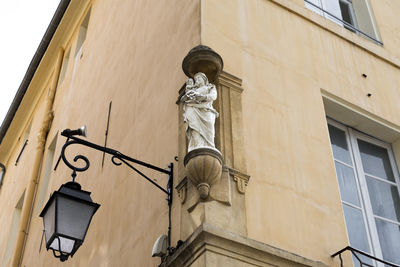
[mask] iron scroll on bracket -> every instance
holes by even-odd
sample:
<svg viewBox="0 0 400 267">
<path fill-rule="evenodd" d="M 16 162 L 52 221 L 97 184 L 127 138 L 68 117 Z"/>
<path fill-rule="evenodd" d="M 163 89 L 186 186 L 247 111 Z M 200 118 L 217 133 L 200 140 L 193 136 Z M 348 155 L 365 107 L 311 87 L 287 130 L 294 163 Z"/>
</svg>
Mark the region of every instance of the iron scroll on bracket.
<svg viewBox="0 0 400 267">
<path fill-rule="evenodd" d="M 61 150 L 61 157 L 63 161 L 72 171 L 71 175 L 74 182 L 77 172 L 85 172 L 90 166 L 90 161 L 85 155 L 78 155 L 73 158 L 73 163 L 66 158 L 65 152 L 68 146 L 76 144 L 86 146 L 112 156 L 111 161 L 114 165 L 119 166 L 124 164 L 132 169 L 156 187 L 167 195 L 167 199 L 169 210 L 168 244 L 168 248 L 171 249 L 171 210 L 172 206 L 173 184 L 173 163 L 170 163 L 167 170 L 142 161 L 130 157 L 116 150 L 103 146 L 101 146 L 77 137 L 76 135 L 86 136 L 85 127 L 80 128 L 85 130 L 81 133 L 81 129 L 75 130 L 66 129 L 60 133 L 61 135 L 67 138 L 67 142 L 63 146 Z M 168 175 L 168 182 L 165 189 L 131 164 L 137 164 L 161 173 Z M 75 164 L 79 161 L 84 162 L 84 166 L 80 167 Z"/>
</svg>

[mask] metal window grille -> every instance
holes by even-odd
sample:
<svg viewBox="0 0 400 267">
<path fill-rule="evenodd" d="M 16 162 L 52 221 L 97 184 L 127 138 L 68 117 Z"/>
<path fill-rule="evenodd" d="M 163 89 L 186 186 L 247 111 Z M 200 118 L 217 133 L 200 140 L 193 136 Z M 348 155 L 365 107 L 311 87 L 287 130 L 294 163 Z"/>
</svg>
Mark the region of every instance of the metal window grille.
<svg viewBox="0 0 400 267">
<path fill-rule="evenodd" d="M 348 250 L 349 251 L 350 251 L 353 256 L 357 259 L 360 265 L 358 266 L 362 267 L 366 266 L 367 267 L 376 267 L 367 263 L 363 262 L 359 256 L 362 255 L 372 260 L 385 264 L 386 266 L 395 267 L 400 267 L 400 266 L 383 260 L 370 255 L 362 251 L 356 249 L 350 246 L 348 246 L 330 256 L 333 258 L 337 256 L 339 256 L 341 267 L 345 266 L 343 264 L 342 253 L 343 253 Z"/>
</svg>

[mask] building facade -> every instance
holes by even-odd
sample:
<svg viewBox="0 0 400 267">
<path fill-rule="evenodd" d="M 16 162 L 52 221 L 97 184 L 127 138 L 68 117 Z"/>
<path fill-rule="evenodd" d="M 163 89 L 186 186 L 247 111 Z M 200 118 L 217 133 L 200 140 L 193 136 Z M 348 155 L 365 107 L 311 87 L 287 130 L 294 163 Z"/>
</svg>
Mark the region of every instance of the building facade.
<svg viewBox="0 0 400 267">
<path fill-rule="evenodd" d="M 348 245 L 390 263 L 400 265 L 400 184 L 398 168 L 400 153 L 400 38 L 399 3 L 387 0 L 224 0 L 160 1 L 62 0 L 34 57 L 0 130 L 0 201 L 2 209 L 0 213 L 0 266 L 159 266 L 253 266 L 341 266 L 340 256 L 330 257 Z M 75 129 L 87 125 L 87 140 L 165 169 L 173 162 L 173 195 L 171 213 L 171 246 L 164 258 L 151 257 L 153 245 L 158 237 L 168 232 L 168 207 L 164 193 L 126 166 L 114 165 L 110 155 L 79 145 L 69 146 L 66 155 L 71 161 L 79 153 L 90 159 L 90 168 L 75 178 L 100 206 L 93 218 L 84 242 L 73 257 L 62 263 L 47 250 L 43 236 L 43 220 L 39 216 L 51 193 L 71 179 L 71 171 L 59 157 L 66 138 L 59 134 L 65 129 Z M 185 159 L 187 148 L 182 105 L 179 101 L 187 78 L 181 64 L 190 51 L 206 50 L 211 47 L 223 59 L 223 68 L 218 77 L 207 77 L 217 87 L 218 97 L 213 106 L 220 113 L 215 126 L 215 145 L 223 155 L 222 172 L 216 183 L 211 185 L 208 197 L 202 198 L 187 173 Z M 163 187 L 167 186 L 167 176 L 139 166 L 137 168 Z M 348 251 L 342 253 L 343 266 L 351 266 L 359 261 Z M 360 256 L 363 262 L 377 266 L 385 265 L 365 256 Z M 199 65 L 207 65 L 208 57 L 200 53 Z M 83 166 L 83 161 L 78 159 L 76 165 Z"/>
</svg>

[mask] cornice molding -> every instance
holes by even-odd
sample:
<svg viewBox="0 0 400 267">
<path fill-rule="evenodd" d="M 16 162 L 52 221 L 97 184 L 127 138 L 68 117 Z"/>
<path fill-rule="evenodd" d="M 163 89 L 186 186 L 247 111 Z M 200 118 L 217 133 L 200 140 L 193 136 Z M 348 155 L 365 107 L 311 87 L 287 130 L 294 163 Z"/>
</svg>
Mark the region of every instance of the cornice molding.
<svg viewBox="0 0 400 267">
<path fill-rule="evenodd" d="M 165 267 L 189 266 L 195 263 L 199 264 L 198 266 L 208 266 L 206 261 L 201 265 L 198 259 L 205 254 L 206 256 L 212 254 L 212 258 L 220 258 L 220 263 L 227 262 L 228 258 L 230 263 L 236 263 L 231 266 L 242 266 L 245 262 L 247 266 L 261 266 L 302 267 L 328 267 L 326 264 L 308 259 L 298 255 L 240 235 L 225 230 L 208 224 L 203 224 L 198 227 L 188 239 L 160 266 Z"/>
</svg>

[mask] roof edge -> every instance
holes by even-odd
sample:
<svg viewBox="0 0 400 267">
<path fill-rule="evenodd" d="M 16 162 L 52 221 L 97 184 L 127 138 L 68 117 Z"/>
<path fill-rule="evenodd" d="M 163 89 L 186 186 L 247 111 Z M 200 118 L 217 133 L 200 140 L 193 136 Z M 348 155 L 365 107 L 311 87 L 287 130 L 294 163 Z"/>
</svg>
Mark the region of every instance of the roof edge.
<svg viewBox="0 0 400 267">
<path fill-rule="evenodd" d="M 9 128 L 20 105 L 26 92 L 47 49 L 58 27 L 60 22 L 64 15 L 66 10 L 68 7 L 71 0 L 61 0 L 51 21 L 31 61 L 20 85 L 9 109 L 1 125 L 0 130 L 0 146 Z"/>
</svg>

